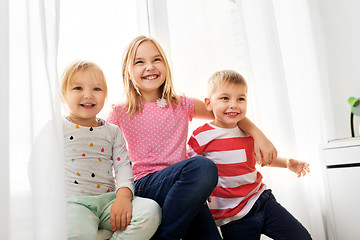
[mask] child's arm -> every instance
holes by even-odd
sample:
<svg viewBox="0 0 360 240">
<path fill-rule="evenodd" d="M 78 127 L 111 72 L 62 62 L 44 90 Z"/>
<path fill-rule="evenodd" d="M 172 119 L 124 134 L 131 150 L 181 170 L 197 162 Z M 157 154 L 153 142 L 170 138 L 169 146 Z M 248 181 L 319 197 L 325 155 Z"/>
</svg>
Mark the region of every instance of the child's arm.
<svg viewBox="0 0 360 240">
<path fill-rule="evenodd" d="M 113 153 L 113 166 L 115 174 L 116 192 L 116 198 L 112 205 L 110 215 L 110 221 L 113 232 L 118 230 L 123 231 L 130 223 L 132 211 L 132 201 L 134 188 L 133 179 L 133 172 L 130 160 L 127 153 L 126 144 L 125 140 L 119 128 L 114 126 L 115 128 L 114 134 Z"/>
<path fill-rule="evenodd" d="M 267 166 L 274 167 L 287 168 L 298 175 L 298 177 L 305 176 L 307 172 L 310 172 L 309 163 L 306 162 L 293 159 L 290 158 L 290 159 L 285 158 L 277 157 L 272 163 Z"/>
<path fill-rule="evenodd" d="M 253 123 L 247 118 L 245 117 L 244 119 L 238 122 L 238 125 L 240 129 L 241 129 L 250 135 L 254 138 L 254 147 L 255 157 L 258 164 L 261 164 L 261 166 L 265 166 L 271 164 L 271 163 L 277 156 L 277 151 L 273 144 L 270 141 L 257 126 Z"/>
<path fill-rule="evenodd" d="M 124 231 L 125 229 L 130 223 L 132 211 L 132 203 L 131 203 L 133 195 L 132 191 L 128 188 L 126 187 L 122 187 L 124 188 L 119 188 L 117 192 L 116 193 L 116 198 L 111 207 L 110 217 L 110 221 L 111 225 L 113 231 Z"/>
<path fill-rule="evenodd" d="M 277 156 L 277 151 L 273 144 L 269 140 L 256 125 L 251 122 L 246 116 L 245 118 L 238 123 L 239 128 L 246 132 L 254 138 L 254 144 L 256 161 L 263 166 L 270 164 Z M 204 102 L 198 99 L 194 98 L 194 118 L 198 118 L 202 119 L 213 120 L 214 116 L 212 112 L 207 110 Z"/>
</svg>

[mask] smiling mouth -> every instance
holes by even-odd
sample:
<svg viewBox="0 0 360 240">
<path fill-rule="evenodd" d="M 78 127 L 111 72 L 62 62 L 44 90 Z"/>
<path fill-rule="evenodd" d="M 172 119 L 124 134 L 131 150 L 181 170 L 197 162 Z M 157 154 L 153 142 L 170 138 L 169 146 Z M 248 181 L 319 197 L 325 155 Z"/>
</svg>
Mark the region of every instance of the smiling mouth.
<svg viewBox="0 0 360 240">
<path fill-rule="evenodd" d="M 230 113 L 225 113 L 226 116 L 231 117 L 235 117 L 239 115 L 240 115 L 240 113 L 232 112 L 228 112 Z"/>
<path fill-rule="evenodd" d="M 157 78 L 159 76 L 157 75 L 147 75 L 149 76 L 144 76 L 143 79 L 148 80 L 153 80 Z"/>
<path fill-rule="evenodd" d="M 95 106 L 95 104 L 85 103 L 87 104 L 80 104 L 82 107 L 87 108 L 91 108 Z"/>
</svg>

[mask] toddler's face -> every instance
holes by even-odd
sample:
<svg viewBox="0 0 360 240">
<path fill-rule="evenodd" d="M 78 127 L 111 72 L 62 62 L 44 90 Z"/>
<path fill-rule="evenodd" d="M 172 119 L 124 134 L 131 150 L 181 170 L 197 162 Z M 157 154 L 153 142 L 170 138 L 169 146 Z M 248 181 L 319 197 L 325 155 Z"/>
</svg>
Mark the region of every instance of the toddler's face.
<svg viewBox="0 0 360 240">
<path fill-rule="evenodd" d="M 210 98 L 205 99 L 206 106 L 209 111 L 213 111 L 215 119 L 212 123 L 216 126 L 226 128 L 232 128 L 236 127 L 238 122 L 243 119 L 246 115 L 247 107 L 247 90 L 244 85 L 230 84 L 223 84 L 216 89 L 212 94 Z"/>
<path fill-rule="evenodd" d="M 104 91 L 104 85 L 102 81 L 94 78 L 87 70 L 80 72 L 71 84 L 69 89 L 65 98 L 66 103 L 69 109 L 70 117 L 73 122 L 80 125 L 85 126 L 97 126 L 96 115 L 100 112 L 104 105 L 105 101 L 106 95 Z"/>
</svg>

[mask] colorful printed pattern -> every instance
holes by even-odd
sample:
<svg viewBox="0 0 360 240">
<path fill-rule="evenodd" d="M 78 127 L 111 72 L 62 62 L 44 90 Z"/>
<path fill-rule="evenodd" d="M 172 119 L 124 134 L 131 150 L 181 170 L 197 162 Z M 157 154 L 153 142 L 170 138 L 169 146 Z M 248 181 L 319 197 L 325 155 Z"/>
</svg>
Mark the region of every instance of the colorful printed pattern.
<svg viewBox="0 0 360 240">
<path fill-rule="evenodd" d="M 65 170 L 65 179 L 67 196 L 90 195 L 88 196 L 96 195 L 116 190 L 121 187 L 127 187 L 133 191 L 133 174 L 129 158 L 128 157 L 124 138 L 119 128 L 112 124 L 107 123 L 100 118 L 99 121 L 101 126 L 97 127 L 84 127 L 73 123 L 65 117 L 63 120 L 64 142 Z"/>
</svg>

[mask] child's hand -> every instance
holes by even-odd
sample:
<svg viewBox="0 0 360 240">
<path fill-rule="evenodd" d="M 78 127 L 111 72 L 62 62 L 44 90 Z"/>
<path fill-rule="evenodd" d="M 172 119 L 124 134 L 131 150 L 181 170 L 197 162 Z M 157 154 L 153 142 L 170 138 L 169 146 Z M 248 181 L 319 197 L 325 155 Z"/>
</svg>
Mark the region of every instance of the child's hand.
<svg viewBox="0 0 360 240">
<path fill-rule="evenodd" d="M 258 138 L 256 142 L 255 140 L 254 146 L 255 156 L 256 162 L 262 166 L 270 165 L 275 158 L 276 160 L 277 155 L 277 151 L 273 144 L 264 136 L 263 138 Z"/>
<path fill-rule="evenodd" d="M 298 175 L 298 177 L 305 176 L 307 172 L 310 172 L 309 163 L 303 161 L 299 161 L 294 159 L 289 159 L 287 163 L 287 168 L 292 171 Z"/>
<path fill-rule="evenodd" d="M 113 231 L 124 231 L 125 229 L 130 223 L 132 211 L 132 206 L 131 199 L 121 197 L 117 197 L 113 203 L 111 209 L 110 216 L 110 220 L 111 226 Z"/>
</svg>

